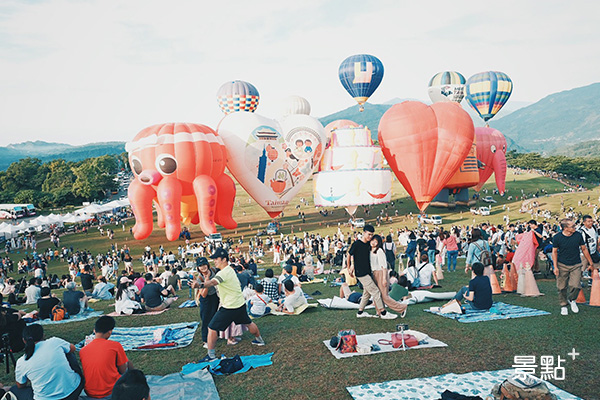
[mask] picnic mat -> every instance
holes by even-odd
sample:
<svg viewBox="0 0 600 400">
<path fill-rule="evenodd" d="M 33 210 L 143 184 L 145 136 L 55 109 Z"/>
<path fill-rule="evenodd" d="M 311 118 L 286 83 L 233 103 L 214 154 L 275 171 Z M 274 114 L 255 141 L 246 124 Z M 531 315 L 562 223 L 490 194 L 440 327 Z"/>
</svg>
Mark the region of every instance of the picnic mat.
<svg viewBox="0 0 600 400">
<path fill-rule="evenodd" d="M 175 373 L 164 376 L 160 376 L 150 375 L 146 376 L 148 384 L 150 387 L 150 397 L 154 400 L 181 400 L 196 399 L 219 400 L 219 396 L 211 374 L 205 370 L 198 370 L 189 374 Z"/>
<path fill-rule="evenodd" d="M 61 324 L 73 322 L 81 321 L 101 316 L 103 313 L 103 311 L 90 311 L 92 312 L 87 312 L 76 314 L 78 315 L 71 316 L 67 319 L 65 319 L 58 321 L 54 321 L 50 319 L 39 320 L 28 323 L 28 325 L 33 324 L 47 325 L 54 324 Z"/>
<path fill-rule="evenodd" d="M 429 302 L 443 300 L 450 300 L 454 298 L 457 292 L 433 292 L 426 290 L 415 290 L 410 292 L 411 298 L 402 301 L 403 304 L 412 305 L 419 303 Z"/>
<path fill-rule="evenodd" d="M 469 304 L 464 305 L 466 312 L 465 314 L 453 314 L 455 313 L 444 314 L 428 309 L 423 310 L 443 317 L 457 320 L 463 323 L 470 323 L 486 321 L 511 319 L 535 316 L 550 315 L 549 312 L 526 307 L 508 304 L 500 302 L 495 302 L 490 310 L 496 309 L 495 313 L 488 310 L 480 310 L 472 308 Z"/>
<path fill-rule="evenodd" d="M 298 307 L 294 309 L 294 313 L 292 314 L 287 314 L 283 312 L 279 311 L 276 310 L 277 306 L 273 303 L 269 303 L 267 306 L 271 309 L 270 313 L 265 315 L 274 315 L 278 316 L 285 315 L 289 316 L 290 315 L 298 315 L 300 314 L 308 308 L 314 308 L 318 306 L 316 303 L 308 303 Z"/>
<path fill-rule="evenodd" d="M 115 327 L 110 339 L 119 342 L 126 351 L 131 350 L 164 350 L 184 347 L 189 345 L 193 340 L 194 335 L 199 323 L 197 322 L 185 322 L 174 324 L 153 326 L 137 327 Z M 78 350 L 84 347 L 85 343 L 85 339 L 76 345 Z M 175 343 L 166 347 L 160 347 L 160 343 Z M 139 348 L 147 345 L 158 345 L 157 347 L 147 348 Z"/>
<path fill-rule="evenodd" d="M 330 339 L 323 341 L 325 345 L 334 356 L 338 359 L 364 355 L 377 354 L 395 351 L 405 351 L 401 348 L 395 348 L 391 345 L 384 345 L 377 343 L 381 339 L 390 340 L 392 333 L 388 332 L 386 333 L 380 333 L 361 335 L 356 336 L 358 345 L 364 345 L 369 346 L 376 344 L 382 349 L 378 351 L 372 351 L 369 353 L 341 353 L 330 345 Z M 407 350 L 438 347 L 447 347 L 447 344 L 432 338 L 421 332 L 413 330 L 405 330 L 404 332 L 415 336 L 420 342 L 423 341 L 428 342 L 414 347 L 407 348 Z"/>
<path fill-rule="evenodd" d="M 351 309 L 359 309 L 359 304 L 350 302 L 346 299 L 343 299 L 337 296 L 332 297 L 334 298 L 318 299 L 318 303 L 324 307 L 332 309 L 342 309 L 346 310 Z M 371 309 L 375 306 L 371 304 L 364 308 L 367 309 Z"/>
<path fill-rule="evenodd" d="M 139 314 L 129 314 L 131 315 L 123 314 L 119 314 L 115 311 L 107 315 L 112 317 L 129 316 L 144 316 L 157 315 L 162 313 L 166 311 L 168 309 L 164 309 L 162 310 L 156 311 L 152 311 Z"/>
<path fill-rule="evenodd" d="M 357 400 L 401 399 L 414 400 L 436 400 L 441 398 L 441 393 L 447 390 L 470 396 L 479 396 L 483 398 L 490 393 L 495 384 L 500 384 L 506 379 L 514 375 L 515 369 L 506 369 L 507 370 L 473 372 L 464 374 L 448 374 L 424 378 L 418 378 L 407 380 L 399 380 L 348 387 L 346 388 L 352 397 Z M 548 389 L 561 400 L 583 400 L 547 382 Z"/>
<path fill-rule="evenodd" d="M 198 305 L 195 300 L 187 300 L 182 303 L 182 304 L 177 307 L 180 308 L 188 308 L 197 307 Z"/>
<path fill-rule="evenodd" d="M 233 373 L 236 374 L 246 372 L 252 368 L 256 368 L 264 366 L 269 366 L 273 364 L 271 358 L 274 353 L 273 352 L 266 354 L 260 355 L 240 356 L 243 365 L 242 369 Z M 218 359 L 210 362 L 190 363 L 183 366 L 181 373 L 185 375 L 190 374 L 208 367 L 208 370 L 216 375 L 223 375 L 221 372 L 212 370 L 219 364 L 220 360 Z"/>
</svg>

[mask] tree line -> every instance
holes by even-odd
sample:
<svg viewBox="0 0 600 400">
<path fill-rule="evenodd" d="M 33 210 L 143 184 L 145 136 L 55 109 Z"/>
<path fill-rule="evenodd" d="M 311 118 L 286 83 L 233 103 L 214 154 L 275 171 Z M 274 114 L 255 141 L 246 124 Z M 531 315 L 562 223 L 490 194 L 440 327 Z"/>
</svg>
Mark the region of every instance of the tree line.
<svg viewBox="0 0 600 400">
<path fill-rule="evenodd" d="M 12 163 L 5 171 L 0 171 L 0 203 L 33 203 L 37 208 L 58 207 L 70 205 L 78 205 L 85 201 L 103 200 L 109 193 L 117 189 L 119 185 L 117 178 L 118 171 L 129 170 L 127 153 L 122 153 L 118 155 L 107 155 L 91 158 L 76 162 L 57 159 L 44 163 L 38 158 L 28 157 Z"/>
<path fill-rule="evenodd" d="M 511 150 L 506 154 L 507 164 L 511 166 L 527 169 L 534 169 L 561 174 L 572 179 L 578 179 L 583 178 L 590 182 L 600 182 L 600 158 L 596 157 L 576 157 L 574 158 L 562 155 L 557 155 L 544 157 L 538 153 L 521 153 Z"/>
</svg>

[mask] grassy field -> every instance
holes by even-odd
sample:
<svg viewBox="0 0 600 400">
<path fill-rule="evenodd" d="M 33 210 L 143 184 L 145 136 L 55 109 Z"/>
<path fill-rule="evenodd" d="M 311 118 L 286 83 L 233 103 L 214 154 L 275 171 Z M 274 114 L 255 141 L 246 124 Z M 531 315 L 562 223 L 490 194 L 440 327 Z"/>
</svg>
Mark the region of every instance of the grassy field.
<svg viewBox="0 0 600 400">
<path fill-rule="evenodd" d="M 227 377 L 215 377 L 215 382 L 222 399 L 265 399 L 278 398 L 307 399 L 349 399 L 345 386 L 444 374 L 510 368 L 516 355 L 549 355 L 565 358 L 566 380 L 552 382 L 558 386 L 585 399 L 600 399 L 596 378 L 600 370 L 600 344 L 598 330 L 600 309 L 582 306 L 579 315 L 560 316 L 554 280 L 539 280 L 538 284 L 545 297 L 526 298 L 511 294 L 495 296 L 495 300 L 549 311 L 553 315 L 510 320 L 465 324 L 423 312 L 430 304 L 410 306 L 406 317 L 402 322 L 448 344 L 446 348 L 390 353 L 336 360 L 321 342 L 328 339 L 342 329 L 352 328 L 359 334 L 393 331 L 398 320 L 356 319 L 353 311 L 334 311 L 321 308 L 309 310 L 299 316 L 285 317 L 268 316 L 257 321 L 267 346 L 258 348 L 250 344 L 251 337 L 247 332 L 242 343 L 230 347 L 221 339 L 217 345 L 217 354 L 244 355 L 272 352 L 274 365 Z M 506 201 L 508 195 L 521 197 L 521 189 L 526 194 L 542 189 L 557 195 L 539 198 L 540 208 L 559 212 L 563 200 L 565 207 L 591 214 L 588 202 L 597 202 L 600 190 L 596 188 L 587 192 L 562 194 L 563 185 L 553 180 L 530 174 L 515 175 L 510 172 L 507 178 L 507 196 L 494 196 L 498 203 L 494 205 L 490 217 L 472 216 L 467 209 L 458 210 L 432 209 L 428 212 L 442 215 L 445 227 L 484 222 L 502 223 L 503 215 L 508 214 L 511 221 L 528 221 L 532 216 L 519 213 L 521 201 Z M 312 186 L 309 182 L 288 208 L 282 220 L 284 234 L 302 235 L 306 231 L 310 233 L 333 234 L 348 218 L 343 209 L 337 209 L 327 217 L 322 217 L 314 207 L 301 204 L 299 198 L 304 197 L 312 204 Z M 179 371 L 184 364 L 198 360 L 205 355 L 199 329 L 191 346 L 177 350 L 128 353 L 135 366 L 148 374 L 163 375 Z M 238 238 L 243 235 L 246 241 L 269 222 L 269 217 L 239 188 L 234 216 L 240 227 L 235 231 L 220 231 L 227 237 Z M 376 229 L 383 234 L 399 228 L 416 226 L 417 208 L 398 182 L 394 181 L 395 207 L 388 205 L 387 211 L 392 216 L 397 208 L 399 215 Z M 118 326 L 140 326 L 199 320 L 199 309 L 174 309 L 160 315 L 144 317 L 121 317 L 117 319 Z M 180 242 L 167 242 L 159 228 L 146 240 L 138 242 L 129 236 L 128 227 L 124 232 L 116 226 L 114 241 L 119 247 L 127 243 L 135 257 L 140 256 L 148 243 L 155 250 L 161 243 L 167 251 L 175 251 Z M 88 234 L 66 235 L 61 238 L 61 245 L 90 250 L 95 254 L 109 250 L 112 243 L 93 229 Z M 92 332 L 94 320 L 44 327 L 47 336 L 59 336 L 75 344 Z M 469 281 L 463 272 L 445 273 L 442 291 L 455 290 Z M 321 292 L 316 298 L 330 297 L 339 291 L 320 283 L 303 286 L 306 293 Z M 357 214 L 373 223 L 382 208 L 386 210 L 384 205 L 372 208 L 368 218 L 360 209 Z M 67 274 L 67 267 L 65 263 L 51 262 L 49 273 Z M 93 304 L 94 309 L 112 312 L 111 301 L 103 301 Z M 268 253 L 259 268 L 271 267 L 272 254 Z M 192 239 L 202 240 L 203 236 L 196 227 L 191 227 Z M 1 375 L 0 381 L 8 385 L 14 381 L 14 375 Z M 574 361 L 567 354 L 574 348 L 581 354 Z M 306 214 L 305 224 L 296 216 L 300 210 Z M 186 300 L 188 295 L 185 289 L 176 304 Z M 11 257 L 16 261 L 24 254 L 12 253 Z M 48 242 L 40 242 L 39 249 L 45 248 Z M 138 261 L 134 265 L 139 271 L 142 264 Z M 348 226 L 342 225 L 345 233 L 349 231 Z"/>
</svg>

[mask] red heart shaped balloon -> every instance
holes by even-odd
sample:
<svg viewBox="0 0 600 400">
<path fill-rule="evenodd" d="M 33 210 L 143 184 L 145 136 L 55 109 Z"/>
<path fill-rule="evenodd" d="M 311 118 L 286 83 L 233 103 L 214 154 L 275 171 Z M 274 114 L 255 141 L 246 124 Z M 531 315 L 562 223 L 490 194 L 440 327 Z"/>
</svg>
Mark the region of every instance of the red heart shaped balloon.
<svg viewBox="0 0 600 400">
<path fill-rule="evenodd" d="M 474 126 L 471 118 L 458 104 L 441 102 L 429 106 L 423 103 L 414 101 L 407 101 L 391 107 L 382 117 L 379 124 L 378 138 L 385 157 L 396 176 L 416 203 L 422 213 L 434 198 L 444 187 L 461 165 L 468 154 L 474 139 Z"/>
</svg>

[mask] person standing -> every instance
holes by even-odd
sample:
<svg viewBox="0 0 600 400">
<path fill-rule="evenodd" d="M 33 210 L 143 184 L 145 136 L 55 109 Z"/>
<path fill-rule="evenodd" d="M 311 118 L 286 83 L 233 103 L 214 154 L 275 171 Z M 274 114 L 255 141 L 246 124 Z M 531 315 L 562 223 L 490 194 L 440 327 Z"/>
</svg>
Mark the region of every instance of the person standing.
<svg viewBox="0 0 600 400">
<path fill-rule="evenodd" d="M 552 251 L 552 256 L 554 268 L 554 273 L 557 279 L 557 286 L 559 297 L 559 301 L 561 308 L 561 315 L 568 315 L 567 304 L 569 304 L 573 313 L 578 313 L 579 311 L 576 301 L 580 290 L 581 272 L 582 265 L 580 255 L 580 251 L 591 266 L 593 264 L 591 257 L 581 233 L 576 230 L 574 220 L 566 218 L 559 221 L 562 231 L 554 235 L 552 239 L 553 248 Z"/>
<path fill-rule="evenodd" d="M 203 289 L 217 286 L 217 290 L 220 298 L 220 307 L 209 323 L 208 340 L 207 342 L 208 354 L 201 362 L 209 362 L 216 359 L 215 350 L 218 331 L 224 331 L 233 323 L 247 325 L 248 330 L 256 337 L 251 343 L 260 346 L 264 346 L 265 342 L 261 336 L 257 325 L 249 318 L 245 301 L 236 272 L 229 264 L 229 256 L 226 250 L 220 247 L 209 257 L 214 260 L 215 265 L 219 270 L 213 278 L 203 283 L 193 282 L 191 287 Z"/>
<path fill-rule="evenodd" d="M 349 250 L 350 257 L 347 258 L 347 267 L 351 277 L 356 276 L 363 287 L 363 294 L 356 317 L 359 318 L 373 316 L 363 311 L 367 305 L 370 298 L 372 297 L 377 311 L 377 316 L 383 319 L 394 319 L 398 315 L 386 312 L 382 300 L 381 293 L 373 279 L 370 261 L 371 246 L 370 244 L 375 230 L 372 225 L 366 224 L 363 229 L 363 233 L 359 240 L 354 241 Z M 351 259 L 354 261 L 352 264 Z"/>
<path fill-rule="evenodd" d="M 201 331 L 202 339 L 204 343 L 204 347 L 207 348 L 208 336 L 208 326 L 218 309 L 219 301 L 215 287 L 201 289 L 199 292 L 199 297 L 200 315 L 202 323 Z M 215 270 L 209 266 L 209 261 L 204 257 L 199 257 L 196 262 L 199 272 L 197 280 L 200 282 L 207 282 L 214 278 L 216 274 Z M 191 282 L 189 286 L 194 287 L 192 282 Z"/>
<path fill-rule="evenodd" d="M 599 240 L 598 233 L 594 227 L 593 218 L 589 215 L 584 215 L 582 219 L 582 225 L 579 230 L 583 237 L 593 263 L 591 266 L 583 255 L 581 256 L 582 266 L 582 272 L 587 269 L 596 268 L 596 269 L 600 268 L 600 256 L 598 253 L 598 246 Z"/>
</svg>

